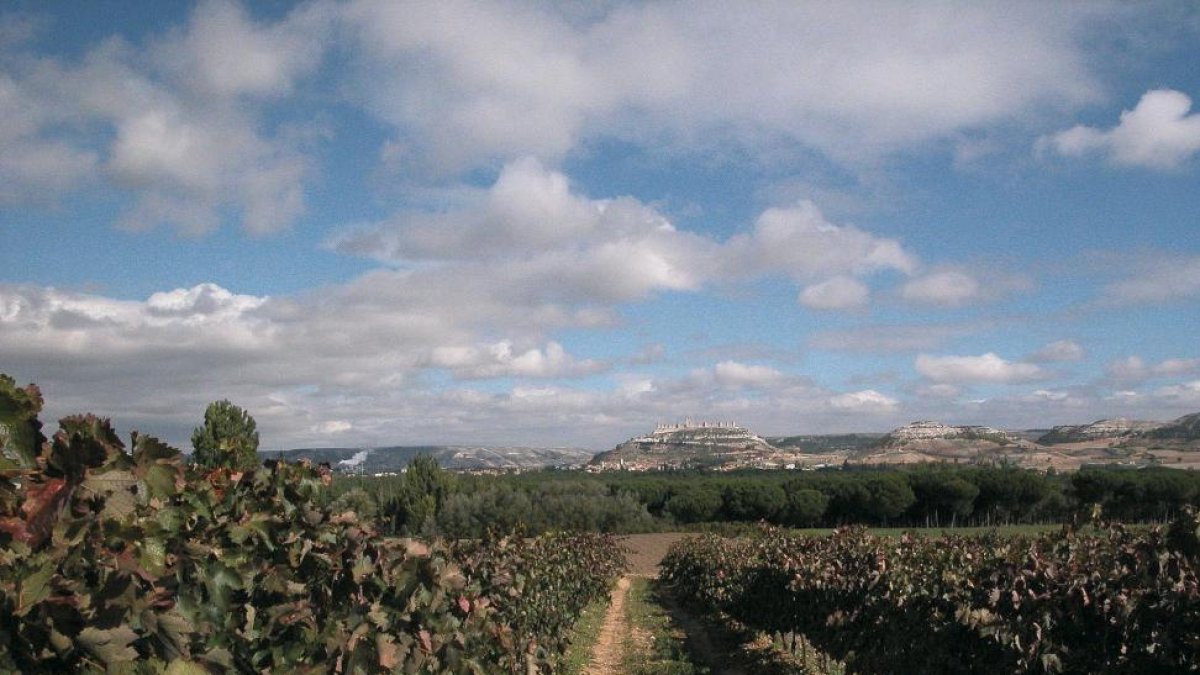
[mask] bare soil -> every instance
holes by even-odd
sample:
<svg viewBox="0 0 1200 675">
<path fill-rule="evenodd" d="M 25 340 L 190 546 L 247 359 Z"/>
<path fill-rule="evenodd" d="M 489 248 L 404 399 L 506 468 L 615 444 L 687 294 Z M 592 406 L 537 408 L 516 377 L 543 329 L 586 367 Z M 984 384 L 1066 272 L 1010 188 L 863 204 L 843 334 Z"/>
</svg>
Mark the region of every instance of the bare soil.
<svg viewBox="0 0 1200 675">
<path fill-rule="evenodd" d="M 622 577 L 613 589 L 609 606 L 601 630 L 594 647 L 591 661 L 585 673 L 587 675 L 620 675 L 624 648 L 629 629 L 625 611 L 625 601 L 630 585 L 629 577 Z"/>
<path fill-rule="evenodd" d="M 639 576 L 655 578 L 658 576 L 658 566 L 672 544 L 684 538 L 697 535 L 687 533 L 656 533 L 628 535 L 622 538 L 622 543 L 630 549 L 627 557 L 630 567 L 629 573 L 634 576 Z"/>
</svg>

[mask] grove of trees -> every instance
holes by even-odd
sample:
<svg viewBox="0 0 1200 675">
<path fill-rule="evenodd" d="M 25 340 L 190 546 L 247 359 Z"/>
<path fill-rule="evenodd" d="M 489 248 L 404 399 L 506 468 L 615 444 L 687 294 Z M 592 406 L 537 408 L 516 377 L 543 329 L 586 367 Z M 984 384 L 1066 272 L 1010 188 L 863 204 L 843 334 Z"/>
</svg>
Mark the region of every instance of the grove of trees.
<svg viewBox="0 0 1200 675">
<path fill-rule="evenodd" d="M 584 474 L 580 472 L 545 471 L 505 476 L 450 475 L 438 468 L 426 457 L 401 477 L 339 478 L 341 489 L 361 491 L 389 530 L 398 534 L 439 534 L 452 537 L 476 537 L 490 529 L 506 530 L 519 525 L 533 532 L 568 530 L 628 533 L 696 527 L 711 523 L 768 523 L 782 526 L 828 528 L 854 524 L 907 528 L 1061 523 L 1089 513 L 1097 505 L 1107 517 L 1126 522 L 1167 522 L 1187 506 L 1200 506 L 1200 473 L 1167 468 L 1137 470 L 1096 468 L 1069 474 L 1048 474 L 1012 467 L 925 466 L 866 470 L 744 472 L 732 474 L 689 472 Z"/>
</svg>

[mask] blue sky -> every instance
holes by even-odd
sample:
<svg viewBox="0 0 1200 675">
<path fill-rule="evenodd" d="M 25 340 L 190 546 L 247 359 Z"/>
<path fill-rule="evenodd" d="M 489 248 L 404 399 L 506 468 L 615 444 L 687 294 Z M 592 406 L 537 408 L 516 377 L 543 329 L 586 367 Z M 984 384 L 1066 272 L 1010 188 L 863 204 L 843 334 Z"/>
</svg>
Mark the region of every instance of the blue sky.
<svg viewBox="0 0 1200 675">
<path fill-rule="evenodd" d="M 1200 12 L 1193 3 L 568 3 L 320 1 L 301 3 L 6 3 L 0 18 L 0 370 L 44 388 L 48 418 L 89 410 L 184 446 L 207 401 L 229 397 L 257 417 L 266 447 L 479 442 L 607 448 L 660 422 L 686 417 L 737 420 L 764 434 L 883 431 L 916 418 L 1030 429 L 1118 416 L 1165 420 L 1199 410 L 1200 225 Z"/>
</svg>

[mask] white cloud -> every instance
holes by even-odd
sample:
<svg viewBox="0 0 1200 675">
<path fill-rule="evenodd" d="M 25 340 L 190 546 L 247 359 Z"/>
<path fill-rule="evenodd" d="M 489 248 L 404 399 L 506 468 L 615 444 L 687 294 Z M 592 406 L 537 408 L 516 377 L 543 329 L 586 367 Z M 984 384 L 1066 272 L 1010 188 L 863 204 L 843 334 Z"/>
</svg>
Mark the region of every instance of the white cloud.
<svg viewBox="0 0 1200 675">
<path fill-rule="evenodd" d="M 724 361 L 717 364 L 713 369 L 713 375 L 716 382 L 722 386 L 731 387 L 763 387 L 781 382 L 785 378 L 782 373 L 768 366 L 745 364 L 734 361 Z"/>
<path fill-rule="evenodd" d="M 0 142 L 0 201 L 48 200 L 92 181 L 126 190 L 135 203 L 121 221 L 134 229 L 167 223 L 187 233 L 206 233 L 232 218 L 258 235 L 286 228 L 305 212 L 305 187 L 313 172 L 308 148 L 272 116 L 272 104 L 301 102 L 313 115 L 286 124 L 313 128 L 325 104 L 357 106 L 396 131 L 386 153 L 421 169 L 440 168 L 452 176 L 530 155 L 554 164 L 597 139 L 612 138 L 703 153 L 719 148 L 819 152 L 839 163 L 873 167 L 882 156 L 1028 115 L 1046 104 L 1067 106 L 1093 100 L 1099 89 L 1085 62 L 1078 34 L 1101 13 L 1082 7 L 1048 9 L 1033 3 L 1014 7 L 890 7 L 867 3 L 758 5 L 732 16 L 721 2 L 676 2 L 605 6 L 581 13 L 555 4 L 463 3 L 404 5 L 378 0 L 303 3 L 269 19 L 258 19 L 233 0 L 208 0 L 193 7 L 185 24 L 129 42 L 117 35 L 89 47 L 77 61 L 41 57 L 32 40 L 14 38 L 0 45 L 12 57 L 0 64 L 0 114 L 7 121 Z M 336 87 L 324 80 L 330 62 L 338 69 Z"/>
<path fill-rule="evenodd" d="M 1162 89 L 1145 92 L 1135 109 L 1122 112 L 1117 126 L 1107 130 L 1081 125 L 1038 140 L 1038 148 L 1051 149 L 1062 155 L 1076 157 L 1092 154 L 1106 155 L 1113 164 L 1165 170 L 1176 169 L 1200 151 L 1200 114 L 1189 114 L 1193 101 L 1185 94 L 1176 90 Z"/>
<path fill-rule="evenodd" d="M 319 424 L 314 427 L 314 432 L 322 434 L 338 434 L 353 430 L 353 424 L 345 420 L 329 420 Z M 343 460 L 338 464 L 344 464 L 354 466 L 363 461 L 368 453 L 365 451 L 356 454 L 351 460 Z"/>
<path fill-rule="evenodd" d="M 1156 365 L 1153 370 L 1155 375 L 1166 377 L 1189 375 L 1200 373 L 1200 359 L 1194 358 L 1188 358 L 1186 359 L 1168 359 L 1161 362 Z"/>
<path fill-rule="evenodd" d="M 902 287 L 901 296 L 908 302 L 948 307 L 957 307 L 977 299 L 981 292 L 980 284 L 975 278 L 961 271 L 949 270 L 928 274 L 908 282 Z"/>
<path fill-rule="evenodd" d="M 1200 381 L 1193 381 L 1185 383 L 1162 387 L 1154 391 L 1154 395 L 1158 398 L 1178 406 L 1184 406 L 1193 410 L 1200 405 Z"/>
<path fill-rule="evenodd" d="M 1106 371 L 1109 377 L 1120 382 L 1137 382 L 1155 378 L 1164 378 L 1186 376 L 1200 373 L 1200 359 L 1194 358 L 1179 358 L 1167 359 L 1152 365 L 1147 363 L 1140 356 L 1133 355 L 1108 363 Z"/>
<path fill-rule="evenodd" d="M 804 288 L 799 297 L 799 303 L 811 309 L 824 310 L 840 310 L 861 307 L 867 304 L 870 291 L 866 284 L 850 277 L 839 276 Z"/>
<path fill-rule="evenodd" d="M 1143 359 L 1137 356 L 1130 356 L 1110 363 L 1106 368 L 1107 375 L 1117 380 L 1124 381 L 1144 380 L 1149 374 L 1149 369 Z"/>
<path fill-rule="evenodd" d="M 898 407 L 900 401 L 874 390 L 869 389 L 856 392 L 847 393 L 835 396 L 829 399 L 830 405 L 836 409 L 840 410 L 864 412 L 874 412 L 881 411 L 890 412 Z"/>
<path fill-rule="evenodd" d="M 93 151 L 79 147 L 50 133 L 49 129 L 71 116 L 68 111 L 57 109 L 56 103 L 28 82 L 19 80 L 0 70 L 0 118 L 5 121 L 0 127 L 0 204 L 26 202 L 48 202 L 93 175 L 98 163 L 98 157 Z"/>
<path fill-rule="evenodd" d="M 1085 350 L 1077 343 L 1071 340 L 1058 340 L 1045 345 L 1028 356 L 1025 360 L 1036 363 L 1067 362 L 1081 361 L 1085 356 Z"/>
<path fill-rule="evenodd" d="M 562 157 L 593 136 L 607 134 L 672 143 L 703 144 L 717 138 L 766 148 L 782 139 L 816 149 L 841 161 L 863 161 L 897 149 L 1019 116 L 1045 103 L 1059 105 L 1092 100 L 1098 89 L 1080 53 L 1077 31 L 1096 15 L 1082 7 L 1048 9 L 1037 4 L 910 7 L 860 3 L 830 5 L 760 4 L 732 13 L 720 2 L 677 2 L 611 6 L 576 17 L 556 6 L 440 3 L 426 7 L 364 0 L 350 4 L 344 14 L 359 43 L 360 98 L 376 115 L 390 122 L 439 166 L 450 170 L 529 153 L 551 159 Z"/>
<path fill-rule="evenodd" d="M 509 376 L 539 378 L 574 376 L 597 372 L 603 368 L 602 364 L 589 360 L 580 361 L 570 356 L 559 343 L 551 341 L 542 349 L 533 347 L 523 351 L 514 351 L 512 341 L 503 341 L 480 347 L 438 347 L 433 349 L 430 360 L 432 366 L 449 368 L 458 376 L 464 378 L 489 378 Z"/>
<path fill-rule="evenodd" d="M 990 352 L 977 356 L 934 356 L 922 354 L 917 357 L 915 364 L 916 371 L 926 378 L 936 382 L 957 384 L 972 383 L 1015 383 L 1035 380 L 1044 376 L 1044 372 L 1034 364 L 1008 361 Z"/>
<path fill-rule="evenodd" d="M 1131 264 L 1133 273 L 1126 278 L 1106 286 L 1102 292 L 1102 299 L 1108 304 L 1125 305 L 1156 304 L 1200 297 L 1200 256 L 1176 256 L 1165 254 L 1142 260 L 1134 260 Z"/>
<path fill-rule="evenodd" d="M 735 236 L 728 241 L 728 258 L 737 266 L 753 265 L 782 272 L 798 279 L 809 279 L 850 273 L 863 274 L 883 270 L 894 270 L 911 273 L 917 266 L 917 260 L 896 240 L 880 238 L 852 226 L 840 226 L 830 223 L 811 201 L 803 201 L 793 207 L 767 209 L 757 219 L 751 233 Z"/>
<path fill-rule="evenodd" d="M 658 291 L 696 291 L 706 284 L 782 274 L 797 280 L 838 279 L 817 293 L 820 302 L 847 302 L 865 286 L 849 277 L 891 269 L 906 272 L 914 269 L 918 261 L 895 240 L 878 237 L 857 228 L 830 223 L 811 202 L 764 211 L 749 230 L 723 242 L 678 229 L 658 211 L 630 197 L 591 199 L 572 190 L 568 177 L 529 157 L 506 164 L 492 187 L 440 212 L 402 213 L 384 222 L 335 235 L 328 245 L 341 252 L 366 256 L 399 265 L 440 266 L 446 277 L 473 278 L 493 294 L 498 288 L 517 295 L 534 295 L 557 302 L 594 302 L 604 304 L 639 299 Z"/>
<path fill-rule="evenodd" d="M 217 0 L 197 5 L 187 26 L 150 38 L 142 49 L 114 37 L 89 49 L 75 62 L 20 52 L 20 58 L 0 60 L 0 117 L 5 118 L 7 131 L 0 131 L 0 180 L 0 202 L 51 200 L 89 183 L 101 183 L 132 196 L 133 205 L 119 217 L 124 226 L 141 229 L 168 223 L 189 234 L 209 233 L 228 217 L 237 218 L 250 233 L 262 234 L 284 229 L 305 211 L 304 182 L 310 171 L 309 161 L 286 130 L 272 127 L 262 100 L 287 94 L 298 80 L 308 75 L 321 58 L 331 17 L 319 4 L 299 8 L 270 25 L 253 23 L 235 3 Z"/>
<path fill-rule="evenodd" d="M 298 79 L 312 71 L 320 61 L 331 16 L 322 4 L 316 3 L 300 8 L 285 19 L 272 24 L 253 21 L 239 3 L 228 0 L 205 0 L 195 8 L 184 31 L 171 31 L 157 42 L 151 50 L 155 60 L 177 79 L 179 86 L 195 90 L 198 95 L 225 97 L 242 95 L 275 97 L 289 93 Z"/>
</svg>

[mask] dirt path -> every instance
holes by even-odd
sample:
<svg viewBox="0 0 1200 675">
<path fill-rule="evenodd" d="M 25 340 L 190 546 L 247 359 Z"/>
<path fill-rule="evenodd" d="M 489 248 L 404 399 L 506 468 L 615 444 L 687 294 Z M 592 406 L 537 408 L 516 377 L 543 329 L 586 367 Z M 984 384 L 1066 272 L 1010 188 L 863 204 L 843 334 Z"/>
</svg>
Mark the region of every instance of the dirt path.
<svg viewBox="0 0 1200 675">
<path fill-rule="evenodd" d="M 625 612 L 625 601 L 630 585 L 630 580 L 627 576 L 620 579 L 613 590 L 609 607 L 593 650 L 592 658 L 585 675 L 619 675 L 621 671 L 623 650 L 629 631 L 629 626 Z"/>
</svg>

